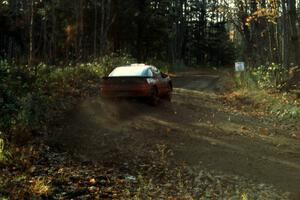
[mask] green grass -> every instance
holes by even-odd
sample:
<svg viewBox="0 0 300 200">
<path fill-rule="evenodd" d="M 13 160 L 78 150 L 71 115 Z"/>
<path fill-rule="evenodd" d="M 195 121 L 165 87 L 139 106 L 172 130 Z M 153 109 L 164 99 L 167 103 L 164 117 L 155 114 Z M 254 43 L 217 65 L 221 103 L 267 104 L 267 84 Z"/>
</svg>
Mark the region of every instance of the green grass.
<svg viewBox="0 0 300 200">
<path fill-rule="evenodd" d="M 222 77 L 221 84 L 224 85 L 228 92 L 235 92 L 242 96 L 250 99 L 256 104 L 263 104 L 263 108 L 269 113 L 282 119 L 300 119 L 300 100 L 298 99 L 292 94 L 281 91 L 277 88 L 285 82 L 277 81 L 283 79 L 277 77 L 273 78 L 270 74 L 264 71 L 262 72 L 256 72 L 262 68 L 258 68 L 254 73 L 250 71 L 242 73 L 227 73 Z"/>
<path fill-rule="evenodd" d="M 269 113 L 278 117 L 281 119 L 300 119 L 300 103 L 299 99 L 297 99 L 291 94 L 283 92 L 259 88 L 252 85 L 249 87 L 235 88 L 234 91 L 238 93 L 242 96 L 244 96 L 251 99 L 253 102 L 263 104 L 266 109 Z"/>
</svg>

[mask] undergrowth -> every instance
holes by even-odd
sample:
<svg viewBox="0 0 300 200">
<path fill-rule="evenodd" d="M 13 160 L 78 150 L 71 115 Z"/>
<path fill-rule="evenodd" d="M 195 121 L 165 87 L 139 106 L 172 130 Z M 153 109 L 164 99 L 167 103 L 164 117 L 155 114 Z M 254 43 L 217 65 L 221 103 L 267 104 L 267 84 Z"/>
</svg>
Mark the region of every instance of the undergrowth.
<svg viewBox="0 0 300 200">
<path fill-rule="evenodd" d="M 224 82 L 227 84 L 231 84 L 234 91 L 239 93 L 243 96 L 247 96 L 255 102 L 263 103 L 270 113 L 282 119 L 300 119 L 300 101 L 293 95 L 287 92 L 284 92 L 284 90 L 288 84 L 289 73 L 287 69 L 278 64 L 272 63 L 265 66 L 260 66 L 256 68 L 250 69 L 244 72 L 236 73 L 228 78 L 228 76 Z"/>
<path fill-rule="evenodd" d="M 114 67 L 119 66 L 137 63 L 137 60 L 126 54 L 110 54 L 86 63 L 72 63 L 61 66 L 52 66 L 41 63 L 35 66 L 20 65 L 3 60 L 0 60 L 0 154 L 0 163 L 6 161 L 9 157 L 8 150 L 10 145 L 3 145 L 8 142 L 14 144 L 23 145 L 30 141 L 34 136 L 47 134 L 47 126 L 54 121 L 59 119 L 65 111 L 69 110 L 81 99 L 99 94 L 101 77 L 108 75 Z M 172 67 L 164 62 L 152 59 L 145 63 L 159 67 L 163 71 L 167 72 Z"/>
<path fill-rule="evenodd" d="M 99 85 L 101 81 L 101 77 L 108 74 L 115 66 L 123 65 L 135 62 L 135 60 L 129 56 L 125 55 L 111 55 L 100 58 L 88 63 L 69 64 L 62 66 L 50 66 L 42 63 L 35 66 L 18 65 L 4 60 L 0 60 L 0 153 L 0 163 L 8 158 L 8 153 L 9 145 L 3 145 L 8 142 L 20 145 L 25 144 L 35 136 L 47 134 L 47 126 L 55 120 L 58 120 L 62 113 L 72 108 L 79 100 L 88 96 L 98 95 L 99 91 Z"/>
</svg>

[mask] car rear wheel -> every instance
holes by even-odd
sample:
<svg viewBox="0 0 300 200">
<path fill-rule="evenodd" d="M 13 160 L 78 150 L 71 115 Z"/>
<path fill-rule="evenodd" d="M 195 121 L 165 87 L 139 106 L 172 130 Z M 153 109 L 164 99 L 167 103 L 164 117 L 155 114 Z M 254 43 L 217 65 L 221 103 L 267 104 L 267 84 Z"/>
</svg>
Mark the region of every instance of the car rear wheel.
<svg viewBox="0 0 300 200">
<path fill-rule="evenodd" d="M 158 92 L 157 88 L 153 87 L 155 88 L 152 88 L 151 92 L 150 103 L 152 105 L 157 105 L 159 103 L 159 99 Z"/>
<path fill-rule="evenodd" d="M 171 102 L 171 98 L 172 96 L 170 91 L 168 94 L 164 96 L 164 99 L 169 102 Z"/>
<path fill-rule="evenodd" d="M 170 82 L 168 92 L 167 94 L 163 96 L 163 99 L 169 102 L 171 102 L 172 94 L 172 86 Z"/>
</svg>

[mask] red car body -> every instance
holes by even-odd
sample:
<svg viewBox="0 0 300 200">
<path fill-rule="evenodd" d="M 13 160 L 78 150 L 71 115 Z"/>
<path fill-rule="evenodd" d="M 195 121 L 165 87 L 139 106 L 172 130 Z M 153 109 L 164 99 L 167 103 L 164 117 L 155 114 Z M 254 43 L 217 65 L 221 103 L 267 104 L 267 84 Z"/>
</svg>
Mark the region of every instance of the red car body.
<svg viewBox="0 0 300 200">
<path fill-rule="evenodd" d="M 171 80 L 169 76 L 159 71 L 156 67 L 148 65 L 140 64 L 135 64 L 133 65 L 117 67 L 108 76 L 103 78 L 103 81 L 101 87 L 101 96 L 109 98 L 120 97 L 145 97 L 149 99 L 155 104 L 160 98 L 165 98 L 170 100 L 171 96 L 172 88 L 172 84 Z"/>
</svg>

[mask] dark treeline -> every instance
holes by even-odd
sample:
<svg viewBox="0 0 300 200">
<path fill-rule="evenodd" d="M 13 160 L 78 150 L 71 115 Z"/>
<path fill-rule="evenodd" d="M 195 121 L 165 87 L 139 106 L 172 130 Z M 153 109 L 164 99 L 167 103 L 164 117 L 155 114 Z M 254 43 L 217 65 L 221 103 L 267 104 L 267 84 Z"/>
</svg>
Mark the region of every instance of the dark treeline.
<svg viewBox="0 0 300 200">
<path fill-rule="evenodd" d="M 17 62 L 32 64 L 42 62 L 50 64 L 66 63 L 71 61 L 82 62 L 97 58 L 112 53 L 125 53 L 131 55 L 141 62 L 153 59 L 164 61 L 170 63 L 180 63 L 190 65 L 210 65 L 219 66 L 231 64 L 236 60 L 243 60 L 256 65 L 268 62 L 282 63 L 286 65 L 293 63 L 299 63 L 299 1 L 293 0 L 201 0 L 78 0 L 69 1 L 48 0 L 0 0 L 0 56 L 4 59 Z"/>
</svg>

